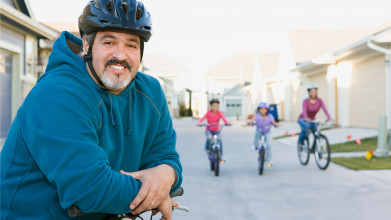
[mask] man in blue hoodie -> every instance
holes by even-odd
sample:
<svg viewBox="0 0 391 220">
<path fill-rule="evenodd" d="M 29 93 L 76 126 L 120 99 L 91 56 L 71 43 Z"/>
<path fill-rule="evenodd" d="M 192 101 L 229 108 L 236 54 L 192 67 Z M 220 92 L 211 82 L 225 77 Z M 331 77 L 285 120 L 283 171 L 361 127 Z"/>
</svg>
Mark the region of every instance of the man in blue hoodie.
<svg viewBox="0 0 391 220">
<path fill-rule="evenodd" d="M 162 219 L 171 219 L 172 206 L 179 205 L 169 198 L 169 192 L 178 189 L 182 181 L 182 169 L 178 154 L 175 148 L 176 136 L 169 113 L 164 94 L 157 80 L 138 71 L 142 57 L 144 42 L 149 40 L 152 31 L 150 15 L 141 2 L 134 0 L 93 0 L 85 8 L 79 19 L 79 25 L 82 41 L 68 32 L 63 32 L 60 38 L 55 42 L 46 72 L 38 81 L 20 108 L 14 120 L 1 153 L 1 219 L 70 219 L 66 210 L 73 204 L 86 213 L 104 213 L 84 217 L 83 219 L 104 219 L 107 214 L 139 213 L 146 210 L 156 209 L 162 213 Z"/>
</svg>

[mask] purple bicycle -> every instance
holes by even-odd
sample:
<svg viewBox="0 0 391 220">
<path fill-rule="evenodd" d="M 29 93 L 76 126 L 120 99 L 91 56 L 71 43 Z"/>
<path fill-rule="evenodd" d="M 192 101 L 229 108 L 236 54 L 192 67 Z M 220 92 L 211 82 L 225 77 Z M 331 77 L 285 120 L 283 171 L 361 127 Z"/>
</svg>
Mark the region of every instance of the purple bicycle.
<svg viewBox="0 0 391 220">
<path fill-rule="evenodd" d="M 224 162 L 221 158 L 221 152 L 222 148 L 221 139 L 219 139 L 218 134 L 220 134 L 224 126 L 230 126 L 230 124 L 221 124 L 223 125 L 215 124 L 210 124 L 212 125 L 204 124 L 200 124 L 197 126 L 202 126 L 211 127 L 220 126 L 220 130 L 216 132 L 214 132 L 211 140 L 210 141 L 208 149 L 208 158 L 210 163 L 210 167 L 211 171 L 214 171 L 215 176 L 219 176 L 220 168 L 220 163 L 224 163 Z"/>
</svg>

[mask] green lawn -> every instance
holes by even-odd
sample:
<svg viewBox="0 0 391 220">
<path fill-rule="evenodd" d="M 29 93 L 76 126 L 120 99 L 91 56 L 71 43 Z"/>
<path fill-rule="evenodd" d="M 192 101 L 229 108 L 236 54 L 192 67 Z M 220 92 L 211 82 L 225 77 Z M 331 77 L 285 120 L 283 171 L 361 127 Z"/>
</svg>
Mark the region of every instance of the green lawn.
<svg viewBox="0 0 391 220">
<path fill-rule="evenodd" d="M 391 169 L 391 157 L 383 158 L 379 158 L 373 157 L 372 159 L 368 160 L 364 157 L 351 157 L 347 158 L 343 157 L 339 157 L 335 158 L 331 158 L 331 161 L 335 163 L 346 167 L 350 169 L 357 170 L 372 170 L 387 169 Z"/>
<path fill-rule="evenodd" d="M 331 151 L 332 153 L 339 152 L 359 152 L 372 151 L 376 150 L 377 146 L 377 137 L 371 137 L 373 138 L 369 138 L 361 139 L 361 145 L 358 145 L 355 140 L 346 142 L 347 143 L 343 143 L 331 145 Z"/>
</svg>

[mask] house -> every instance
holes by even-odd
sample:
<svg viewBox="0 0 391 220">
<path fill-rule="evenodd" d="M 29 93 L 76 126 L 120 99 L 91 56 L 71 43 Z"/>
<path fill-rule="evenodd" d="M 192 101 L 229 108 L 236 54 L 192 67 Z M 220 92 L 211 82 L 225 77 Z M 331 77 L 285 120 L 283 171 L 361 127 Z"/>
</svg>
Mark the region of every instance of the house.
<svg viewBox="0 0 391 220">
<path fill-rule="evenodd" d="M 220 98 L 222 102 L 220 106 L 221 111 L 225 113 L 228 117 L 246 117 L 250 114 L 253 114 L 255 106 L 260 100 L 264 100 L 268 102 L 274 102 L 271 89 L 269 86 L 269 80 L 276 76 L 279 63 L 279 54 L 266 54 L 242 53 L 240 54 L 236 54 L 223 61 L 208 71 L 205 76 L 207 83 L 207 90 L 209 98 L 215 97 Z"/>
<path fill-rule="evenodd" d="M 0 146 L 2 146 L 11 124 L 12 119 L 14 118 L 19 107 L 36 82 L 38 77 L 38 71 L 42 68 L 39 62 L 39 58 L 41 54 L 41 43 L 43 39 L 52 40 L 58 37 L 57 32 L 39 23 L 35 20 L 28 1 L 26 0 L 0 0 L 0 12 L 1 16 L 0 23 L 1 27 L 0 50 L 0 94 L 1 98 L 0 109 L 0 119 L 1 123 L 0 132 Z"/>
<path fill-rule="evenodd" d="M 191 90 L 188 89 L 188 84 L 187 80 L 188 74 L 188 70 L 186 67 L 163 54 L 145 53 L 143 59 L 142 64 L 143 68 L 142 72 L 151 75 L 155 77 L 159 80 L 162 87 L 165 93 L 171 116 L 191 116 Z"/>
<path fill-rule="evenodd" d="M 325 51 L 322 55 L 312 57 L 305 61 L 299 64 L 292 70 L 297 77 L 286 88 L 288 93 L 291 93 L 290 105 L 291 113 L 290 118 L 293 119 L 298 116 L 301 111 L 301 100 L 306 97 L 305 86 L 310 82 L 318 83 L 320 96 L 325 102 L 332 117 L 342 126 L 347 126 L 376 128 L 378 123 L 378 115 L 388 115 L 388 128 L 391 128 L 391 66 L 390 62 L 391 50 L 391 21 L 366 33 L 371 33 L 360 39 L 349 43 L 341 47 L 334 50 Z M 326 118 L 321 113 L 319 119 Z"/>
</svg>

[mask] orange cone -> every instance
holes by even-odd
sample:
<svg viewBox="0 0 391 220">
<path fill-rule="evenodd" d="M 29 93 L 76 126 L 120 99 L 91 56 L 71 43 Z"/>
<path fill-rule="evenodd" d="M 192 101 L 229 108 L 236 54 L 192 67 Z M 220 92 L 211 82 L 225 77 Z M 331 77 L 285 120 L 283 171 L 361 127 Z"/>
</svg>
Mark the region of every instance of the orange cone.
<svg viewBox="0 0 391 220">
<path fill-rule="evenodd" d="M 287 131 L 285 131 L 285 135 L 288 136 L 289 134 L 289 132 Z"/>
<path fill-rule="evenodd" d="M 350 140 L 351 139 L 351 135 L 350 134 L 347 136 L 347 140 Z"/>
</svg>

